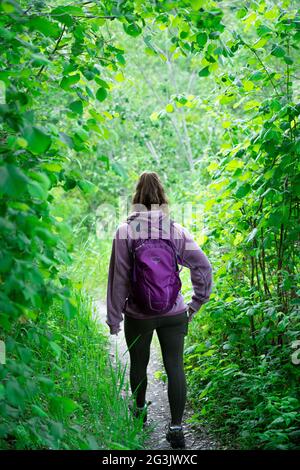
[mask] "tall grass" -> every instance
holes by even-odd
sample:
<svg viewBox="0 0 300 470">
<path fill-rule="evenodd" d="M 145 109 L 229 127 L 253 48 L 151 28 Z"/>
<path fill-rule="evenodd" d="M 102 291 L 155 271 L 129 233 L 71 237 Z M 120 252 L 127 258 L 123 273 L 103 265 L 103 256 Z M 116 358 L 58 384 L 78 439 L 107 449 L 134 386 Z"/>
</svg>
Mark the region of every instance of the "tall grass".
<svg viewBox="0 0 300 470">
<path fill-rule="evenodd" d="M 147 435 L 142 429 L 142 422 L 132 417 L 128 407 L 130 399 L 127 385 L 124 381 L 124 369 L 119 361 L 111 361 L 108 348 L 108 339 L 101 326 L 93 318 L 91 300 L 79 294 L 77 299 L 79 307 L 78 313 L 71 320 L 67 320 L 59 304 L 54 304 L 50 310 L 38 323 L 26 326 L 15 336 L 21 339 L 22 350 L 31 350 L 31 382 L 35 392 L 27 402 L 22 414 L 16 415 L 13 427 L 10 415 L 9 420 L 11 427 L 10 435 L 1 440 L 1 428 L 0 432 L 0 448 L 31 449 L 47 448 L 57 449 L 142 449 Z M 36 342 L 37 328 L 48 341 Z"/>
<path fill-rule="evenodd" d="M 59 366 L 64 370 L 68 370 L 68 375 L 75 380 L 67 380 L 63 386 L 70 397 L 81 402 L 83 409 L 77 412 L 77 421 L 88 434 L 93 436 L 102 449 L 140 449 L 146 436 L 143 434 L 140 421 L 133 420 L 128 408 L 130 396 L 128 390 L 128 386 L 125 382 L 124 368 L 119 361 L 112 362 L 109 355 L 107 338 L 92 317 L 91 302 L 85 298 L 81 298 L 81 305 L 80 314 L 76 316 L 69 326 L 69 332 L 74 342 L 66 344 L 67 354 L 61 355 Z M 122 395 L 121 390 L 126 391 Z"/>
<path fill-rule="evenodd" d="M 112 239 L 106 239 L 102 240 L 97 238 L 93 233 L 88 238 L 82 241 L 78 240 L 73 256 L 73 263 L 68 269 L 68 275 L 71 278 L 74 285 L 95 298 L 96 297 L 104 298 L 106 293 L 106 289 L 108 274 L 108 267 L 112 244 Z"/>
<path fill-rule="evenodd" d="M 109 354 L 107 337 L 93 318 L 91 300 L 81 296 L 79 313 L 70 321 L 65 320 L 59 309 L 53 309 L 51 317 L 55 318 L 53 329 L 59 328 L 64 334 L 60 333 L 62 351 L 57 361 L 57 367 L 53 368 L 52 375 L 62 393 L 70 398 L 80 406 L 75 410 L 73 418 L 69 418 L 68 424 L 79 426 L 82 430 L 77 436 L 72 433 L 66 435 L 65 442 L 69 448 L 85 448 L 87 441 L 90 448 L 113 449 L 141 449 L 146 436 L 142 431 L 142 422 L 133 419 L 128 409 L 129 399 L 128 387 L 124 382 L 124 370 L 119 361 L 112 363 Z M 121 389 L 125 389 L 125 394 L 121 394 Z M 83 441 L 81 435 L 86 436 Z"/>
</svg>

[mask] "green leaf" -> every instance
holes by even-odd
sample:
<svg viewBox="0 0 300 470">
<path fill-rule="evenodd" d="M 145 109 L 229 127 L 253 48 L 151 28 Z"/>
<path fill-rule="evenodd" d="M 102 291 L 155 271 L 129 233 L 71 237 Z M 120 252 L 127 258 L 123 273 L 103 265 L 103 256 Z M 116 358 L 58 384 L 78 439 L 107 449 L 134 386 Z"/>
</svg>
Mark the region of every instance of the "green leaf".
<svg viewBox="0 0 300 470">
<path fill-rule="evenodd" d="M 126 178 L 128 176 L 126 171 L 123 166 L 119 163 L 117 162 L 113 162 L 111 165 L 112 170 L 117 174 L 123 178 Z"/>
<path fill-rule="evenodd" d="M 13 2 L 6 1 L 2 1 L 4 2 L 1 2 L 1 8 L 4 12 L 9 14 L 14 12 L 15 11 L 16 3 L 14 6 Z"/>
<path fill-rule="evenodd" d="M 190 34 L 186 31 L 181 31 L 179 36 L 180 36 L 181 39 L 186 39 L 189 35 Z"/>
<path fill-rule="evenodd" d="M 32 350 L 27 347 L 19 347 L 18 350 L 18 352 L 23 363 L 30 363 L 32 359 Z"/>
<path fill-rule="evenodd" d="M 51 341 L 50 340 L 49 345 L 54 352 L 57 358 L 60 358 L 62 350 L 60 346 L 56 343 L 53 341 Z"/>
<path fill-rule="evenodd" d="M 81 7 L 77 6 L 67 5 L 69 6 L 61 6 L 54 9 L 50 13 L 54 20 L 58 21 L 64 24 L 69 27 L 70 26 L 74 25 L 74 21 L 73 16 L 81 16 L 85 15 Z"/>
<path fill-rule="evenodd" d="M 70 136 L 63 132 L 60 132 L 59 134 L 59 138 L 61 142 L 62 142 L 70 148 L 74 148 L 74 142 L 71 136 Z"/>
<path fill-rule="evenodd" d="M 73 413 L 76 409 L 81 408 L 79 404 L 73 400 L 67 397 L 60 396 L 56 396 L 52 398 L 50 402 L 50 406 L 51 410 L 55 413 L 64 414 L 62 415 L 68 416 Z"/>
<path fill-rule="evenodd" d="M 50 163 L 43 163 L 41 166 L 42 169 L 44 169 L 49 172 L 60 172 L 62 169 L 62 165 L 58 163 L 54 163 L 48 162 Z"/>
<path fill-rule="evenodd" d="M 269 170 L 264 173 L 264 175 L 263 175 L 266 180 L 268 180 L 273 177 L 275 169 L 273 168 Z"/>
<path fill-rule="evenodd" d="M 30 172 L 29 174 L 30 178 L 40 183 L 46 191 L 50 188 L 51 183 L 48 177 L 45 173 L 39 172 Z"/>
<path fill-rule="evenodd" d="M 76 138 L 77 137 L 83 142 L 87 141 L 89 138 L 89 133 L 85 130 L 82 128 L 80 128 L 75 134 Z"/>
<path fill-rule="evenodd" d="M 2 253 L 4 252 L 0 253 L 0 273 L 4 273 L 9 271 L 11 268 L 13 261 L 13 260 L 12 256 L 8 253 Z M 4 219 L 0 218 L 0 224 L 1 232 L 3 229 L 3 227 L 2 220 L 7 223 L 6 219 Z"/>
<path fill-rule="evenodd" d="M 246 16 L 247 12 L 248 12 L 246 8 L 242 7 L 244 8 L 239 8 L 241 9 L 237 10 L 236 16 L 239 20 L 240 19 Z"/>
<path fill-rule="evenodd" d="M 102 102 L 103 101 L 107 98 L 107 91 L 104 87 L 100 87 L 97 91 L 96 93 L 96 97 L 98 101 Z"/>
<path fill-rule="evenodd" d="M 34 415 L 42 418 L 46 418 L 50 416 L 43 410 L 43 409 L 38 406 L 33 404 L 32 407 L 33 416 Z"/>
<path fill-rule="evenodd" d="M 199 10 L 199 8 L 203 7 L 204 4 L 206 0 L 190 0 L 190 3 L 194 11 L 195 10 Z"/>
<path fill-rule="evenodd" d="M 7 40 L 5 41 L 9 41 L 11 40 L 15 37 L 15 33 L 12 32 L 5 28 L 1 27 L 0 28 L 0 36 L 1 38 Z"/>
<path fill-rule="evenodd" d="M 66 179 L 63 187 L 65 191 L 67 191 L 71 190 L 75 188 L 77 184 L 76 180 L 73 178 L 69 178 L 67 177 Z"/>
<path fill-rule="evenodd" d="M 77 312 L 77 308 L 74 302 L 68 299 L 65 299 L 64 302 L 64 313 L 67 319 L 69 320 L 73 318 L 76 314 Z"/>
<path fill-rule="evenodd" d="M 42 390 L 46 393 L 47 393 L 55 387 L 55 385 L 54 381 L 46 377 L 42 376 L 37 376 L 36 379 L 41 386 Z"/>
<path fill-rule="evenodd" d="M 34 231 L 35 235 L 45 242 L 47 245 L 54 246 L 56 245 L 58 240 L 58 236 L 51 232 L 45 228 L 39 226 L 37 227 L 36 227 Z"/>
<path fill-rule="evenodd" d="M 28 177 L 18 168 L 13 165 L 9 164 L 0 167 L 0 194 L 5 194 L 12 197 L 20 195 L 24 193 L 27 188 L 27 185 L 30 181 Z"/>
<path fill-rule="evenodd" d="M 80 79 L 80 74 L 73 74 L 75 75 L 64 76 L 60 83 L 60 87 L 66 91 L 69 91 L 73 85 L 75 85 Z"/>
<path fill-rule="evenodd" d="M 294 61 L 293 60 L 290 56 L 284 56 L 284 60 L 286 64 L 291 65 L 292 65 Z"/>
<path fill-rule="evenodd" d="M 125 65 L 126 61 L 123 54 L 119 53 L 117 53 L 116 56 L 117 61 L 122 65 Z"/>
<path fill-rule="evenodd" d="M 24 406 L 25 394 L 22 388 L 16 379 L 13 378 L 7 382 L 5 387 L 6 391 L 6 395 L 8 403 L 15 407 Z"/>
<path fill-rule="evenodd" d="M 51 421 L 50 426 L 49 425 L 51 435 L 52 435 L 57 439 L 62 439 L 64 435 L 64 428 L 62 423 L 61 422 L 57 422 Z"/>
<path fill-rule="evenodd" d="M 106 170 L 109 170 L 110 164 L 109 158 L 105 155 L 99 155 L 98 157 L 97 155 L 97 160 L 103 161 L 104 162 L 106 166 Z"/>
<path fill-rule="evenodd" d="M 51 63 L 51 61 L 45 56 L 41 54 L 31 54 L 32 64 L 33 67 L 39 67 L 43 65 L 50 65 Z"/>
<path fill-rule="evenodd" d="M 284 57 L 286 53 L 285 54 L 285 50 L 282 47 L 275 45 L 272 50 L 271 53 L 274 56 L 279 58 Z"/>
<path fill-rule="evenodd" d="M 248 194 L 251 190 L 251 185 L 248 183 L 245 184 L 239 187 L 235 194 L 237 198 L 241 199 L 242 198 Z"/>
<path fill-rule="evenodd" d="M 208 39 L 208 37 L 206 33 L 204 32 L 202 32 L 198 34 L 197 33 L 196 40 L 199 46 L 199 47 L 203 48 L 206 43 Z"/>
<path fill-rule="evenodd" d="M 98 77 L 95 77 L 95 82 L 102 87 L 109 89 L 109 86 L 107 82 L 102 79 Z"/>
<path fill-rule="evenodd" d="M 47 151 L 51 145 L 51 137 L 47 134 L 40 128 L 27 126 L 23 132 L 23 136 L 28 144 L 27 148 L 34 154 L 39 154 L 43 153 Z"/>
<path fill-rule="evenodd" d="M 74 101 L 68 105 L 69 109 L 73 112 L 77 114 L 82 115 L 83 113 L 83 104 L 81 100 L 78 100 Z"/>
<path fill-rule="evenodd" d="M 65 13 L 74 16 L 80 16 L 84 15 L 84 13 L 82 7 L 78 6 L 67 5 L 65 6 L 60 6 L 52 10 L 50 14 L 54 17 L 56 16 L 60 16 L 60 15 Z"/>
<path fill-rule="evenodd" d="M 39 18 L 38 16 L 30 19 L 28 23 L 29 28 L 37 30 L 43 34 L 48 37 L 58 38 L 61 32 L 61 31 L 57 23 L 54 23 L 50 21 L 46 18 L 40 16 Z"/>
<path fill-rule="evenodd" d="M 255 71 L 250 75 L 249 80 L 256 81 L 262 80 L 265 76 L 263 72 L 259 71 Z"/>
<path fill-rule="evenodd" d="M 81 180 L 77 182 L 77 184 L 82 191 L 86 194 L 90 194 L 94 192 L 96 192 L 97 188 L 96 185 L 89 181 L 85 179 L 86 180 Z"/>
<path fill-rule="evenodd" d="M 257 32 L 258 36 L 262 37 L 268 34 L 271 34 L 272 32 L 272 30 L 267 26 L 263 24 L 260 24 L 257 28 Z"/>
<path fill-rule="evenodd" d="M 42 173 L 32 173 L 34 172 L 30 173 L 31 180 L 28 186 L 28 190 L 30 195 L 34 198 L 45 200 L 48 198 L 48 192 L 50 185 L 50 181 L 46 174 Z"/>
<path fill-rule="evenodd" d="M 205 77 L 209 75 L 210 74 L 209 67 L 210 66 L 207 66 L 203 68 L 199 71 L 198 75 L 201 77 Z"/>
<path fill-rule="evenodd" d="M 251 91 L 254 87 L 254 85 L 252 81 L 250 80 L 245 80 L 241 83 L 243 83 L 243 86 L 246 92 Z"/>
<path fill-rule="evenodd" d="M 127 34 L 133 37 L 137 37 L 138 36 L 142 33 L 142 29 L 135 23 L 132 23 L 128 25 L 124 25 L 124 29 Z"/>
<path fill-rule="evenodd" d="M 244 164 L 242 160 L 232 159 L 234 160 L 232 160 L 226 164 L 225 169 L 228 171 L 233 171 L 244 166 Z"/>
<path fill-rule="evenodd" d="M 2 400 L 5 396 L 5 390 L 4 385 L 0 383 L 0 400 Z"/>
</svg>

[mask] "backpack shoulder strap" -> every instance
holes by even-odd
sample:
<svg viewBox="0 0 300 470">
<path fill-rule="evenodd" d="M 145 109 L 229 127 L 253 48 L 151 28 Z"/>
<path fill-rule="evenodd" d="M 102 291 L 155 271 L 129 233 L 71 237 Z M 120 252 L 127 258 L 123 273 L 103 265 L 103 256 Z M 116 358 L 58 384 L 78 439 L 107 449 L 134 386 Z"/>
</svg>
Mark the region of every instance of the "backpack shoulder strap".
<svg viewBox="0 0 300 470">
<path fill-rule="evenodd" d="M 127 242 L 131 263 L 133 266 L 134 256 L 134 251 L 136 244 L 136 240 L 130 237 L 129 236 L 130 226 L 131 222 L 135 220 L 139 215 L 139 214 L 140 213 L 136 212 L 132 214 L 127 218 L 128 229 L 127 232 Z"/>
<path fill-rule="evenodd" d="M 174 240 L 174 230 L 175 220 L 170 218 L 170 240 L 172 247 L 173 247 L 176 260 L 177 268 L 178 272 L 181 272 L 183 268 L 182 264 L 180 268 L 180 270 L 178 264 L 180 264 L 180 256 L 176 248 L 176 246 Z"/>
</svg>

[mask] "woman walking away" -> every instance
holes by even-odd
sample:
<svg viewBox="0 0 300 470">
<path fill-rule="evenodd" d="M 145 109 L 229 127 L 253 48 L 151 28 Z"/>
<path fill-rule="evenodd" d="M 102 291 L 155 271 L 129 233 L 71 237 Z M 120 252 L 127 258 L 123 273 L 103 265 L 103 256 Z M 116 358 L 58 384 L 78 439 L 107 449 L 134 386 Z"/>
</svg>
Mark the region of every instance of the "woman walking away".
<svg viewBox="0 0 300 470">
<path fill-rule="evenodd" d="M 184 448 L 185 444 L 182 424 L 182 420 L 186 399 L 186 382 L 183 364 L 184 339 L 188 332 L 188 324 L 202 305 L 209 300 L 212 283 L 212 270 L 209 261 L 187 230 L 170 219 L 168 213 L 168 202 L 158 175 L 152 172 L 144 172 L 139 179 L 133 199 L 134 211 L 118 229 L 114 238 L 110 262 L 107 295 L 107 321 L 111 334 L 118 334 L 124 313 L 124 328 L 126 341 L 130 356 L 130 382 L 134 403 L 134 415 L 143 417 L 145 423 L 147 419 L 146 390 L 147 386 L 147 367 L 149 360 L 151 342 L 154 330 L 156 330 L 162 353 L 163 361 L 168 379 L 168 394 L 171 416 L 171 421 L 167 426 L 166 438 L 173 448 Z M 192 301 L 186 304 L 180 291 L 181 285 L 178 265 L 189 267 L 193 289 Z"/>
</svg>

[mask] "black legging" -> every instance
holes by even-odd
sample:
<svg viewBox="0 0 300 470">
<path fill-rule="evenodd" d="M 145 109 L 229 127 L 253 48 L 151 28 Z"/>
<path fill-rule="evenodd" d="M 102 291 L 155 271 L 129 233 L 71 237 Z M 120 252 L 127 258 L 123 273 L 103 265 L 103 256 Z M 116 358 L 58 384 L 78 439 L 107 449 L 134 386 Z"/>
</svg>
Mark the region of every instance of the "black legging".
<svg viewBox="0 0 300 470">
<path fill-rule="evenodd" d="M 184 338 L 188 331 L 188 321 L 186 312 L 166 317 L 158 317 L 146 319 L 135 319 L 126 315 L 124 323 L 125 336 L 130 356 L 130 380 L 131 390 L 136 400 L 137 407 L 143 407 L 145 403 L 146 390 L 147 386 L 147 367 L 150 355 L 150 347 L 154 329 L 156 329 L 162 352 L 164 366 L 168 377 L 168 396 L 172 420 L 171 425 L 180 425 L 182 420 L 186 399 L 186 382 L 183 365 L 183 358 Z"/>
</svg>

